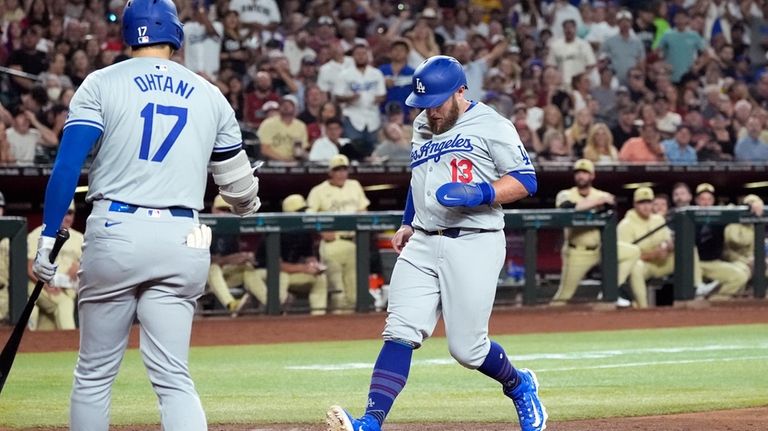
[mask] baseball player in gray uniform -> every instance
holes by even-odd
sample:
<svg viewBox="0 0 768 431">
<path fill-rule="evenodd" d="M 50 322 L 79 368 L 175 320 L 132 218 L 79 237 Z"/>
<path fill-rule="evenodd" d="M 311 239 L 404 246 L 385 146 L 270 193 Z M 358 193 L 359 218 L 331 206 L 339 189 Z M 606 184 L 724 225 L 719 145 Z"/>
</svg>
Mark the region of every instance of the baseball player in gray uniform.
<svg viewBox="0 0 768 431">
<path fill-rule="evenodd" d="M 535 193 L 537 187 L 535 171 L 513 125 L 486 105 L 465 99 L 466 78 L 461 64 L 453 57 L 435 56 L 424 61 L 416 70 L 412 80 L 412 91 L 406 102 L 410 106 L 424 109 L 414 121 L 411 163 L 412 177 L 402 225 L 392 240 L 394 249 L 400 253 L 391 279 L 388 316 L 383 334 L 384 343 L 373 369 L 365 414 L 356 419 L 340 406 L 332 406 L 325 415 L 329 431 L 378 431 L 407 380 L 413 351 L 431 335 L 442 312 L 450 353 L 462 366 L 477 370 L 501 383 L 505 395 L 513 400 L 522 431 L 545 430 L 547 414 L 539 399 L 537 378 L 531 370 L 514 368 L 501 346 L 488 338 L 488 324 L 495 296 L 497 279 L 505 258 L 504 221 L 501 204 L 513 202 Z"/>
<path fill-rule="evenodd" d="M 74 94 L 59 153 L 45 194 L 44 227 L 33 268 L 35 275 L 48 283 L 57 269 L 48 262 L 54 238 L 72 196 L 85 158 L 92 150 L 95 155 L 89 173 L 89 190 L 86 200 L 94 205 L 87 222 L 79 288 L 80 347 L 71 397 L 70 428 L 79 431 L 104 431 L 108 429 L 111 389 L 127 345 L 129 330 L 135 318 L 140 323 L 140 351 L 152 385 L 158 397 L 162 426 L 165 431 L 195 431 L 207 429 L 205 416 L 188 368 L 189 339 L 196 300 L 203 292 L 209 261 L 210 230 L 198 222 L 197 212 L 202 209 L 209 165 L 220 193 L 240 216 L 250 214 L 259 209 L 258 182 L 242 147 L 241 134 L 232 108 L 217 88 L 169 58 L 183 41 L 183 31 L 172 0 L 130 0 L 125 7 L 122 21 L 124 42 L 131 47 L 133 58 L 90 74 Z"/>
</svg>

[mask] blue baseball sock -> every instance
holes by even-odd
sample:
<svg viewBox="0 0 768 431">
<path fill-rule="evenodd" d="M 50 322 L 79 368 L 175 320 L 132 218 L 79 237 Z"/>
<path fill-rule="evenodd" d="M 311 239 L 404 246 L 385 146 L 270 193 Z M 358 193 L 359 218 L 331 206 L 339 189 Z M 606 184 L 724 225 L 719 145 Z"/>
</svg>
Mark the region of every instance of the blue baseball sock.
<svg viewBox="0 0 768 431">
<path fill-rule="evenodd" d="M 393 341 L 385 341 L 375 364 L 372 375 L 365 414 L 375 418 L 382 425 L 395 400 L 405 386 L 409 372 L 413 350 L 412 346 Z"/>
<path fill-rule="evenodd" d="M 494 379 L 502 384 L 505 392 L 507 392 L 516 387 L 519 379 L 517 371 L 509 360 L 504 350 L 498 343 L 491 341 L 491 345 L 490 350 L 483 363 L 477 370 Z"/>
</svg>

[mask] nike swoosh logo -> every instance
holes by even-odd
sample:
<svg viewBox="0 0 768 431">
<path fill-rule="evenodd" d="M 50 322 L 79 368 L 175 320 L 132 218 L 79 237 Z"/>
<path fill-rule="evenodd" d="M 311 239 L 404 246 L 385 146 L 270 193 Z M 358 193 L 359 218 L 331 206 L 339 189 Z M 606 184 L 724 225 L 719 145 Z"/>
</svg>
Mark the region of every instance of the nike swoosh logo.
<svg viewBox="0 0 768 431">
<path fill-rule="evenodd" d="M 536 429 L 537 428 L 541 426 L 542 419 L 540 415 L 539 414 L 539 409 L 537 408 L 536 407 L 535 403 L 531 402 L 534 407 L 533 411 L 535 420 L 533 425 Z"/>
<path fill-rule="evenodd" d="M 449 201 L 457 201 L 462 200 L 459 198 L 454 198 L 447 196 L 449 195 L 444 195 L 443 198 L 444 200 Z"/>
<path fill-rule="evenodd" d="M 123 223 L 120 221 L 106 221 L 104 225 L 104 226 L 108 228 L 112 226 L 117 225 Z"/>
</svg>

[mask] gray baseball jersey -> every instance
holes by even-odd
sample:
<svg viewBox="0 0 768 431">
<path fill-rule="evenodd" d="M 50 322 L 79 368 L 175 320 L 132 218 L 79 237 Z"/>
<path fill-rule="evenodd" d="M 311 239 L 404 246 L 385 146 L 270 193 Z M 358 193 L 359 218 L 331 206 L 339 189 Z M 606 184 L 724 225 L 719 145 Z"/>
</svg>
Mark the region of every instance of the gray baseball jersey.
<svg viewBox="0 0 768 431">
<path fill-rule="evenodd" d="M 474 103 L 461 115 L 453 128 L 440 135 L 431 135 L 425 111 L 418 115 L 414 122 L 411 163 L 412 173 L 411 185 L 414 205 L 416 213 L 413 225 L 426 230 L 459 227 L 485 229 L 502 229 L 504 225 L 501 205 L 474 207 L 445 207 L 438 202 L 435 195 L 437 188 L 446 183 L 459 181 L 465 183 L 493 182 L 514 171 L 522 173 L 533 173 L 534 169 L 529 157 L 512 123 L 484 103 Z"/>
<path fill-rule="evenodd" d="M 240 129 L 231 106 L 217 88 L 199 76 L 173 61 L 156 58 L 133 58 L 91 73 L 85 80 L 72 99 L 69 116 L 65 126 L 81 124 L 99 128 L 103 131 L 89 174 L 88 201 L 106 199 L 154 208 L 180 206 L 199 210 L 203 208 L 203 200 L 207 179 L 207 167 L 212 152 L 227 151 L 239 148 L 242 142 Z"/>
</svg>

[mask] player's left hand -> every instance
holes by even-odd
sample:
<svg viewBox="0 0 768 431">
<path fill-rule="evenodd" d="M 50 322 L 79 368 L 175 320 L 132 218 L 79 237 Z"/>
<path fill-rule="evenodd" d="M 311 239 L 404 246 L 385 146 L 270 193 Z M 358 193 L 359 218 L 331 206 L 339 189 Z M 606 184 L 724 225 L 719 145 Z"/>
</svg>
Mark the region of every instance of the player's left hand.
<svg viewBox="0 0 768 431">
<path fill-rule="evenodd" d="M 38 250 L 33 265 L 32 270 L 35 276 L 46 283 L 50 283 L 56 273 L 57 265 L 50 262 L 50 254 L 53 248 L 55 241 L 55 237 L 41 236 L 38 241 Z"/>
<path fill-rule="evenodd" d="M 437 190 L 437 199 L 440 204 L 447 207 L 455 207 L 459 206 L 470 207 L 475 207 L 481 205 L 488 205 L 493 203 L 495 199 L 495 190 L 491 184 L 485 182 L 477 184 L 467 184 L 455 182 L 451 182 L 442 185 Z"/>
</svg>

